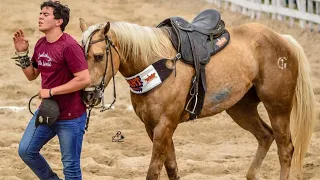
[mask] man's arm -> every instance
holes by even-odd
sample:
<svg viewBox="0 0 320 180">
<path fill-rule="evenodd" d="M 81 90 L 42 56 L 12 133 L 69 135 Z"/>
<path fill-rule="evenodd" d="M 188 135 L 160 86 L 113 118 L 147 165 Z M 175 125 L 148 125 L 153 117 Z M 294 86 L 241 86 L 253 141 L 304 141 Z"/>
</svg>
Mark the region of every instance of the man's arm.
<svg viewBox="0 0 320 180">
<path fill-rule="evenodd" d="M 30 61 L 28 57 L 28 51 L 29 44 L 27 39 L 26 39 L 22 30 L 19 30 L 15 32 L 13 39 L 14 45 L 16 50 L 16 54 L 21 58 L 22 57 L 27 57 L 22 61 Z M 20 66 L 23 67 L 23 71 L 28 80 L 31 81 L 37 78 L 39 74 L 39 71 L 31 65 L 30 65 L 27 67 Z"/>
<path fill-rule="evenodd" d="M 90 85 L 90 77 L 88 69 L 75 73 L 74 74 L 74 78 L 67 83 L 56 87 L 51 89 L 51 95 L 56 95 L 65 94 L 77 91 L 82 89 Z"/>
<path fill-rule="evenodd" d="M 34 80 L 39 76 L 40 72 L 39 70 L 35 68 L 31 65 L 23 69 L 23 71 L 28 80 L 30 81 Z"/>
<path fill-rule="evenodd" d="M 51 89 L 51 96 L 56 95 L 66 94 L 80 90 L 90 85 L 90 77 L 88 69 L 86 69 L 75 73 L 74 74 L 74 78 L 65 84 L 55 87 Z M 41 89 L 40 93 L 40 97 L 43 98 L 49 98 L 50 96 L 50 92 L 49 94 L 50 89 Z"/>
</svg>

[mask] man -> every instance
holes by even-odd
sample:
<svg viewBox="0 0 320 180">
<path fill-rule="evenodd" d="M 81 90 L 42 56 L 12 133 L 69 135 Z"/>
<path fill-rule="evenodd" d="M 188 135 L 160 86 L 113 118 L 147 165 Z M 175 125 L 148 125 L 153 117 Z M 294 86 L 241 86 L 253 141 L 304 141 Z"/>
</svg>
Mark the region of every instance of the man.
<svg viewBox="0 0 320 180">
<path fill-rule="evenodd" d="M 15 33 L 13 38 L 14 44 L 18 58 L 18 63 L 28 80 L 35 80 L 41 73 L 41 88 L 38 96 L 42 99 L 50 98 L 57 102 L 60 114 L 57 120 L 50 126 L 41 124 L 36 127 L 35 121 L 41 121 L 36 117 L 40 110 L 37 110 L 28 125 L 20 142 L 18 151 L 21 158 L 41 180 L 59 180 L 59 177 L 54 173 L 45 159 L 39 152 L 42 147 L 57 134 L 59 140 L 63 166 L 63 172 L 66 180 L 82 180 L 80 164 L 80 157 L 84 132 L 86 121 L 86 111 L 85 106 L 81 99 L 80 90 L 90 84 L 90 78 L 87 65 L 83 51 L 75 39 L 63 32 L 69 20 L 69 15 L 70 9 L 62 4 L 58 1 L 47 1 L 42 3 L 40 7 L 41 11 L 39 16 L 38 29 L 46 35 L 39 39 L 35 46 L 33 55 L 31 59 L 28 56 L 28 49 L 29 45 L 21 29 Z"/>
</svg>

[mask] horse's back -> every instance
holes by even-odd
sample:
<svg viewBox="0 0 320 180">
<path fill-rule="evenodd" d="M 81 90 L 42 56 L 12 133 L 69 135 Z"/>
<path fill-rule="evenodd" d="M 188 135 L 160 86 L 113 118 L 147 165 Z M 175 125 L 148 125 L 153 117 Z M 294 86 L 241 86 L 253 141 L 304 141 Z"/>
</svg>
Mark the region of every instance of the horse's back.
<svg viewBox="0 0 320 180">
<path fill-rule="evenodd" d="M 262 94 L 268 91 L 272 94 L 276 93 L 283 85 L 296 79 L 297 67 L 297 63 L 295 54 L 288 42 L 277 33 L 265 26 L 257 23 L 248 23 L 240 26 L 229 28 L 231 39 L 229 45 L 219 53 L 211 57 L 211 61 L 207 65 L 206 69 L 208 90 L 206 94 L 205 103 L 201 116 L 203 117 L 213 115 L 229 108 L 235 104 L 254 86 L 258 94 Z M 290 86 L 291 90 L 295 86 Z M 288 58 L 292 61 L 287 62 Z"/>
</svg>

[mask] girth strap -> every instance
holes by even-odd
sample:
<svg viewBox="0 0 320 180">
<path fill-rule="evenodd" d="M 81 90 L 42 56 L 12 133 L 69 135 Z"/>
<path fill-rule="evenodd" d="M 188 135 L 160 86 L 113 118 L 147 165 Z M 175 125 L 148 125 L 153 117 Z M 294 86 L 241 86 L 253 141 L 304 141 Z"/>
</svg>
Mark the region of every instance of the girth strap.
<svg viewBox="0 0 320 180">
<path fill-rule="evenodd" d="M 205 67 L 206 66 L 200 63 L 201 59 L 199 58 L 201 58 L 200 54 L 198 54 L 199 50 L 196 44 L 194 37 L 192 37 L 190 32 L 187 32 L 188 38 L 189 39 L 192 52 L 192 58 L 194 63 L 195 75 L 193 78 L 192 85 L 190 89 L 190 96 L 191 96 L 185 108 L 186 111 L 190 113 L 189 121 L 197 118 L 197 115 L 199 115 L 202 109 L 204 101 L 206 89 Z"/>
</svg>

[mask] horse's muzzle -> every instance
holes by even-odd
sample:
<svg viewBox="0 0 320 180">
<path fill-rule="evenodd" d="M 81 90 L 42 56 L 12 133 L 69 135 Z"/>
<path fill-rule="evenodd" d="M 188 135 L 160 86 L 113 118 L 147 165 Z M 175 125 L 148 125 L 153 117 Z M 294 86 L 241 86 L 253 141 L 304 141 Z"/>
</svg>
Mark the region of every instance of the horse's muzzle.
<svg viewBox="0 0 320 180">
<path fill-rule="evenodd" d="M 82 99 L 86 105 L 91 106 L 96 106 L 100 104 L 103 97 L 103 91 L 100 90 L 94 87 L 88 87 L 90 88 L 86 88 L 82 90 Z"/>
</svg>

